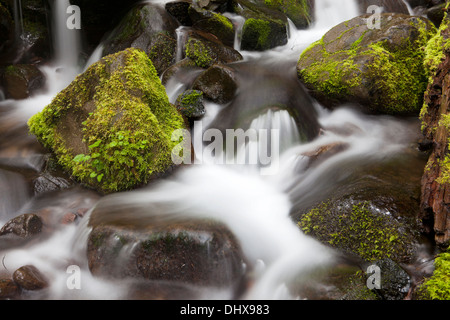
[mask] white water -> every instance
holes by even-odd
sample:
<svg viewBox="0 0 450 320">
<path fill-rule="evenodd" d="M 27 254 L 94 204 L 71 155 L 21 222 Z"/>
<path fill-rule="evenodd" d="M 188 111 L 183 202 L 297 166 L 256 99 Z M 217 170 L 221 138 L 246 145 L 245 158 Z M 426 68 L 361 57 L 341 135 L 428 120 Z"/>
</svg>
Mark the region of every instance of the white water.
<svg viewBox="0 0 450 320">
<path fill-rule="evenodd" d="M 138 191 L 116 194 L 103 198 L 96 206 L 113 211 L 125 208 L 131 213 L 129 218 L 146 219 L 155 214 L 150 208 L 155 205 L 165 209 L 158 212 L 167 216 L 198 217 L 214 218 L 226 224 L 238 239 L 249 262 L 258 271 L 253 274 L 253 284 L 243 297 L 249 299 L 282 299 L 301 298 L 289 292 L 289 283 L 294 279 L 307 278 L 311 271 L 324 267 L 333 262 L 333 252 L 302 233 L 288 215 L 293 204 L 290 197 L 293 192 L 300 201 L 311 193 L 320 191 L 313 188 L 323 176 L 334 170 L 339 170 L 339 163 L 349 159 L 357 159 L 367 157 L 382 157 L 403 143 L 401 139 L 393 141 L 379 133 L 388 128 L 403 132 L 403 128 L 396 121 L 388 122 L 368 121 L 351 111 L 322 112 L 319 120 L 326 127 L 347 125 L 359 128 L 350 136 L 329 133 L 310 143 L 301 145 L 294 123 L 285 112 L 268 113 L 255 119 L 251 128 L 262 129 L 281 128 L 282 154 L 277 174 L 264 177 L 255 170 L 234 166 L 204 164 L 191 166 L 173 177 Z M 35 264 L 52 282 L 47 292 L 49 299 L 119 299 L 125 296 L 126 284 L 103 281 L 92 276 L 87 268 L 84 254 L 85 242 L 90 229 L 86 227 L 87 215 L 78 227 L 70 226 L 57 231 L 48 241 L 21 249 L 13 249 L 3 253 L 8 270 L 13 270 L 25 264 Z M 316 24 L 309 30 L 292 30 L 288 45 L 261 54 L 245 53 L 246 59 L 266 57 L 280 59 L 297 59 L 303 49 L 313 41 L 317 40 L 333 25 L 357 15 L 356 1 L 316 0 Z M 313 171 L 300 171 L 302 159 L 299 155 L 304 151 L 313 150 L 318 146 L 337 141 L 348 143 L 352 146 L 338 157 L 334 157 Z M 58 73 L 49 67 L 47 77 L 49 85 L 46 92 L 23 102 L 16 102 L 24 120 L 44 107 L 70 78 L 58 79 Z M 58 35 L 58 47 L 70 39 L 71 44 L 65 44 L 72 52 L 63 53 L 65 49 L 60 47 L 58 64 L 68 69 L 78 67 L 76 56 L 79 41 L 69 36 Z M 66 268 L 70 261 L 78 262 L 82 270 L 82 290 L 68 290 L 66 284 L 67 277 Z M 207 104 L 208 113 L 204 123 L 206 129 L 220 106 Z M 172 82 L 168 93 L 172 101 L 184 86 Z M 297 183 L 297 187 L 289 193 L 285 190 Z M 66 21 L 57 20 L 58 26 Z M 205 294 L 204 299 L 212 298 Z"/>
</svg>

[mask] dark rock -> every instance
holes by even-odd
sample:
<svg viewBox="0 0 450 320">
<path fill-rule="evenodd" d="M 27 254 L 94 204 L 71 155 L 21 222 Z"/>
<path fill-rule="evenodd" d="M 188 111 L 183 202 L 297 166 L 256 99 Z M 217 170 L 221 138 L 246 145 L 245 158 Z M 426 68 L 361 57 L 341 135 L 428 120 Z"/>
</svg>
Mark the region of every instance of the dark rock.
<svg viewBox="0 0 450 320">
<path fill-rule="evenodd" d="M 188 10 L 189 15 L 193 23 L 193 27 L 201 31 L 210 33 L 217 37 L 222 43 L 228 46 L 233 47 L 235 32 L 233 23 L 226 17 L 219 13 L 199 8 L 194 5 L 191 5 Z"/>
<path fill-rule="evenodd" d="M 232 69 L 225 66 L 217 65 L 213 65 L 197 77 L 197 78 L 193 84 L 193 89 L 202 91 L 207 99 L 219 104 L 224 104 L 230 102 L 234 97 L 236 93 L 237 89 L 237 85 L 234 73 Z"/>
<path fill-rule="evenodd" d="M 180 112 L 187 118 L 190 120 L 195 120 L 199 119 L 205 115 L 206 111 L 203 102 L 203 92 L 196 90 L 187 90 L 181 94 L 177 99 L 175 105 Z"/>
<path fill-rule="evenodd" d="M 242 55 L 237 51 L 231 47 L 225 45 L 216 38 L 213 35 L 196 30 L 189 33 L 185 46 L 186 48 L 185 52 L 187 57 L 194 61 L 196 65 L 203 68 L 207 68 L 215 64 L 227 64 L 233 62 L 239 61 L 243 59 Z"/>
<path fill-rule="evenodd" d="M 6 68 L 3 73 L 3 86 L 5 89 L 5 94 L 6 98 L 13 99 L 26 99 L 36 91 L 40 89 L 44 86 L 45 82 L 45 77 L 43 73 L 34 65 L 13 65 Z"/>
<path fill-rule="evenodd" d="M 244 258 L 238 243 L 226 227 L 216 222 L 200 220 L 186 221 L 161 221 L 157 218 L 135 224 L 129 219 L 126 226 L 111 222 L 99 222 L 103 219 L 94 211 L 91 216 L 90 223 L 93 227 L 88 240 L 88 261 L 90 270 L 94 275 L 107 277 L 120 278 L 127 277 L 174 283 L 188 283 L 195 286 L 233 287 L 241 284 L 244 272 L 243 266 Z M 111 219 L 106 215 L 106 220 Z"/>
<path fill-rule="evenodd" d="M 175 62 L 176 56 L 177 38 L 175 30 L 178 26 L 178 22 L 168 13 L 162 8 L 153 4 L 147 3 L 135 6 L 125 15 L 118 26 L 111 32 L 103 43 L 104 47 L 103 52 L 103 56 L 118 52 L 130 47 L 138 48 L 146 52 L 152 61 L 159 75 Z"/>
<path fill-rule="evenodd" d="M 0 230 L 0 236 L 4 236 L 9 234 L 13 234 L 21 238 L 28 238 L 40 233 L 42 230 L 43 225 L 42 221 L 40 217 L 34 214 L 24 214 L 12 219 L 5 224 Z"/>
<path fill-rule="evenodd" d="M 374 262 L 373 265 L 378 267 L 380 272 L 380 288 L 378 289 L 376 288 L 372 290 L 381 297 L 382 300 L 403 300 L 408 293 L 411 286 L 411 280 L 409 274 L 397 264 L 397 263 L 390 259 L 385 259 Z"/>
<path fill-rule="evenodd" d="M 63 177 L 54 176 L 47 172 L 43 172 L 37 177 L 32 181 L 35 196 L 36 195 L 62 189 L 69 188 L 73 183 Z"/>
<path fill-rule="evenodd" d="M 181 25 L 186 26 L 192 26 L 192 21 L 188 11 L 190 6 L 191 6 L 191 2 L 185 1 L 172 1 L 174 2 L 169 2 L 165 4 L 165 8 L 170 14 L 176 18 Z"/>
<path fill-rule="evenodd" d="M 13 279 L 16 284 L 21 288 L 25 290 L 40 290 L 49 286 L 48 281 L 45 277 L 35 266 L 31 265 L 26 265 L 16 270 L 13 274 Z"/>
</svg>

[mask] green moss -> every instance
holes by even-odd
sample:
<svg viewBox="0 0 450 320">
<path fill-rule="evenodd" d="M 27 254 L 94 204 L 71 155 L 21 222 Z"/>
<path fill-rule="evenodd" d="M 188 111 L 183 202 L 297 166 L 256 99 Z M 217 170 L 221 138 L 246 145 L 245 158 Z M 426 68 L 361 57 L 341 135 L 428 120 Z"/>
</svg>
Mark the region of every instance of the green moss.
<svg viewBox="0 0 450 320">
<path fill-rule="evenodd" d="M 355 253 L 365 260 L 370 261 L 402 255 L 402 243 L 405 237 L 397 231 L 398 226 L 387 222 L 382 216 L 374 214 L 369 208 L 369 204 L 365 202 L 355 204 L 350 208 L 343 207 L 338 210 L 331 207 L 330 203 L 323 203 L 306 214 L 304 214 L 298 224 L 305 234 L 309 234 L 315 237 L 321 242 L 326 243 L 334 247 Z"/>
<path fill-rule="evenodd" d="M 131 48 L 104 58 L 92 66 L 84 73 L 76 78 L 74 82 L 56 96 L 50 105 L 29 120 L 30 132 L 36 135 L 40 141 L 57 155 L 59 163 L 77 179 L 104 192 L 111 192 L 130 189 L 138 185 L 147 183 L 154 174 L 164 172 L 171 164 L 171 151 L 177 142 L 171 142 L 171 132 L 185 126 L 184 121 L 174 106 L 169 103 L 168 98 L 152 63 L 143 51 Z M 63 124 L 74 120 L 72 131 L 68 133 Z M 76 146 L 80 139 L 71 135 L 76 134 L 78 130 L 84 144 Z"/>
<path fill-rule="evenodd" d="M 440 254 L 434 261 L 435 269 L 432 276 L 424 281 L 424 282 L 419 288 L 418 292 L 421 299 L 442 300 L 450 300 L 450 252 L 449 251 Z"/>
<path fill-rule="evenodd" d="M 308 4 L 307 0 L 264 0 L 264 3 L 270 8 L 276 9 L 285 14 L 289 18 L 290 18 L 297 27 L 303 28 L 308 26 L 311 22 L 310 8 Z"/>
<path fill-rule="evenodd" d="M 203 44 L 200 40 L 193 38 L 188 40 L 186 47 L 186 51 L 185 49 L 186 56 L 193 60 L 197 66 L 204 68 L 211 66 L 214 61 L 212 54 L 209 48 Z"/>
<path fill-rule="evenodd" d="M 258 50 L 263 50 L 269 47 L 268 41 L 271 30 L 270 22 L 266 20 L 250 18 L 245 21 L 243 28 L 243 33 L 247 35 L 247 37 L 256 39 L 255 44 L 256 42 L 255 49 Z"/>
</svg>

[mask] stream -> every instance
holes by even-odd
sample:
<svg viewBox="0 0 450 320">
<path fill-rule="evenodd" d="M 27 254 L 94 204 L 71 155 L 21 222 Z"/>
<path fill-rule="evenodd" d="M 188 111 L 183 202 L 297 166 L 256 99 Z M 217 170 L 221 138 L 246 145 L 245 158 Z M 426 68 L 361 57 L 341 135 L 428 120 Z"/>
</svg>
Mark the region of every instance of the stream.
<svg viewBox="0 0 450 320">
<path fill-rule="evenodd" d="M 279 158 L 272 153 L 270 169 L 259 164 L 243 165 L 228 164 L 217 154 L 213 156 L 201 143 L 194 146 L 197 156 L 202 156 L 201 160 L 139 190 L 103 196 L 77 185 L 61 190 L 34 195 L 27 180 L 42 168 L 46 155 L 34 138 L 28 135 L 26 123 L 29 118 L 50 103 L 53 97 L 89 65 L 101 57 L 101 44 L 86 64 L 80 67 L 76 58 L 81 46 L 75 30 L 67 30 L 58 19 L 70 2 L 57 0 L 55 9 L 55 22 L 61 32 L 55 35 L 56 58 L 53 64 L 40 67 L 47 80 L 47 88 L 25 100 L 0 100 L 0 226 L 18 215 L 44 209 L 52 211 L 52 215 L 62 215 L 72 208 L 86 208 L 87 212 L 80 223 L 59 227 L 43 240 L 12 249 L 0 248 L 1 267 L 11 271 L 28 264 L 34 265 L 48 277 L 50 285 L 44 291 L 28 293 L 30 299 L 127 299 L 133 284 L 119 280 L 107 280 L 92 276 L 88 268 L 85 253 L 90 228 L 88 222 L 92 209 L 113 215 L 125 209 L 129 212 L 127 219 L 138 225 L 152 220 L 156 214 L 161 219 L 212 218 L 225 224 L 237 238 L 248 261 L 254 268 L 252 285 L 240 296 L 244 299 L 302 299 L 288 290 L 289 283 L 310 277 L 312 271 L 324 270 L 339 262 L 337 253 L 310 237 L 303 234 L 291 217 L 292 211 L 306 208 L 322 200 L 358 169 L 364 165 L 406 154 L 419 135 L 420 125 L 418 121 L 384 116 L 366 116 L 346 106 L 331 112 L 313 100 L 313 108 L 304 111 L 323 128 L 332 128 L 308 143 L 303 140 L 295 122 L 287 111 L 271 110 L 260 114 L 250 122 L 249 129 L 270 132 L 274 128 L 279 136 L 279 143 L 268 143 L 269 147 L 279 152 Z M 296 64 L 302 51 L 336 24 L 358 15 L 357 1 L 341 0 L 316 0 L 315 11 L 316 23 L 306 30 L 297 30 L 290 22 L 288 44 L 263 52 L 240 51 L 245 60 L 230 65 L 236 72 L 240 88 L 238 98 L 226 106 L 206 102 L 206 116 L 198 123 L 192 139 L 201 139 L 208 129 L 227 123 L 234 107 L 272 98 L 277 90 L 285 90 L 291 95 L 290 102 L 302 104 L 303 92 L 296 81 Z M 309 167 L 306 158 L 299 155 L 333 143 L 344 143 L 349 147 L 315 166 Z M 233 291 L 222 288 L 199 288 L 197 299 L 234 299 Z M 187 87 L 182 78 L 173 77 L 165 86 L 171 103 Z M 67 281 L 71 274 L 67 268 L 68 264 L 80 267 L 81 283 L 75 290 L 68 289 Z M 242 144 L 244 155 L 249 155 L 264 144 L 256 140 L 257 148 Z M 264 84 L 265 75 L 269 75 L 275 86 Z M 238 33 L 233 47 L 240 49 Z M 424 165 L 424 161 L 418 160 L 410 165 Z M 231 17 L 237 24 L 242 23 L 238 17 Z"/>
</svg>

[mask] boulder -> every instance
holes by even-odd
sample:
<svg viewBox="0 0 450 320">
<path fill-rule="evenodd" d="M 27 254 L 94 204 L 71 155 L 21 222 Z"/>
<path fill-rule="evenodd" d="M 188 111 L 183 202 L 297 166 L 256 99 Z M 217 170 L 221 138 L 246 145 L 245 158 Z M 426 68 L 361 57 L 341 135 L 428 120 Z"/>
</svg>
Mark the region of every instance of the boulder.
<svg viewBox="0 0 450 320">
<path fill-rule="evenodd" d="M 147 183 L 172 168 L 171 152 L 177 141 L 171 141 L 172 131 L 186 127 L 185 121 L 174 106 L 170 104 L 164 88 L 151 61 L 142 50 L 130 48 L 118 53 L 104 57 L 98 62 L 92 65 L 66 88 L 60 92 L 45 109 L 29 119 L 28 123 L 30 130 L 44 146 L 53 152 L 62 168 L 85 185 L 104 193 L 130 189 Z"/>
<path fill-rule="evenodd" d="M 22 267 L 13 272 L 13 279 L 16 284 L 21 288 L 25 290 L 40 290 L 45 288 L 49 286 L 48 280 L 46 278 L 35 266 L 31 265 L 27 265 Z"/>
<path fill-rule="evenodd" d="M 288 39 L 287 32 L 287 18 L 285 14 L 277 10 L 272 9 L 261 3 L 256 3 L 245 0 L 233 0 L 232 3 L 233 12 L 245 18 L 246 20 L 243 26 L 241 40 L 241 49 L 251 51 L 262 51 L 286 44 Z"/>
<path fill-rule="evenodd" d="M 92 230 L 89 235 L 87 253 L 89 268 L 94 275 L 109 278 L 128 278 L 162 282 L 176 286 L 180 284 L 189 284 L 197 287 L 202 286 L 223 288 L 238 287 L 242 284 L 244 273 L 244 258 L 238 243 L 226 227 L 217 222 L 196 219 L 186 220 L 164 221 L 164 217 L 134 223 L 129 220 L 126 226 L 120 223 L 104 222 L 97 223 L 96 211 L 93 211 L 90 222 Z"/>
<path fill-rule="evenodd" d="M 232 69 L 225 66 L 219 65 L 214 65 L 209 68 L 200 74 L 196 79 L 193 84 L 193 89 L 202 91 L 207 99 L 219 104 L 224 104 L 230 102 L 234 97 L 237 91 L 237 85 L 234 73 Z"/>
<path fill-rule="evenodd" d="M 306 29 L 310 25 L 312 18 L 312 9 L 309 0 L 264 0 L 264 4 L 269 8 L 274 9 L 283 13 L 287 16 L 298 29 Z"/>
<path fill-rule="evenodd" d="M 189 15 L 191 19 L 193 28 L 197 29 L 201 31 L 210 33 L 217 37 L 222 43 L 228 46 L 233 47 L 235 34 L 235 29 L 233 24 L 230 19 L 219 13 L 218 13 L 200 8 L 194 5 L 191 5 L 188 10 Z"/>
<path fill-rule="evenodd" d="M 21 292 L 20 288 L 12 279 L 8 278 L 0 278 L 0 300 L 15 299 L 19 298 Z"/>
<path fill-rule="evenodd" d="M 180 112 L 188 119 L 191 121 L 193 120 L 197 120 L 204 116 L 206 112 L 203 102 L 203 92 L 196 90 L 187 90 L 181 94 L 177 99 L 175 105 Z"/>
<path fill-rule="evenodd" d="M 25 99 L 31 96 L 35 92 L 40 89 L 42 89 L 45 83 L 45 78 L 44 74 L 40 71 L 38 67 L 34 65 L 22 64 L 17 65 L 13 65 L 6 67 L 3 73 L 3 86 L 5 90 L 5 97 L 8 99 Z"/>
<path fill-rule="evenodd" d="M 436 30 L 433 24 L 425 18 L 399 14 L 386 13 L 381 15 L 380 28 L 369 28 L 367 21 L 369 15 L 360 16 L 340 24 L 329 31 L 319 40 L 306 49 L 301 55 L 297 65 L 298 78 L 307 86 L 311 93 L 315 97 L 326 106 L 332 108 L 342 104 L 348 103 L 356 105 L 367 113 L 400 115 L 418 114 L 423 102 L 423 96 L 427 83 L 427 75 L 423 67 L 424 53 L 422 49 L 430 38 L 435 34 Z"/>
<path fill-rule="evenodd" d="M 198 30 L 196 31 L 189 32 L 185 46 L 185 53 L 188 58 L 194 61 L 197 66 L 203 68 L 208 68 L 215 64 L 227 64 L 233 62 L 239 61 L 243 59 L 242 55 L 237 51 L 231 47 L 225 45 L 210 33 L 205 33 Z"/>
<path fill-rule="evenodd" d="M 130 47 L 137 48 L 145 51 L 152 61 L 159 75 L 176 61 L 177 38 L 175 30 L 178 26 L 178 22 L 160 6 L 148 3 L 135 5 L 123 18 L 118 25 L 108 36 L 103 42 L 103 54 L 104 56 L 124 50 Z"/>
</svg>

